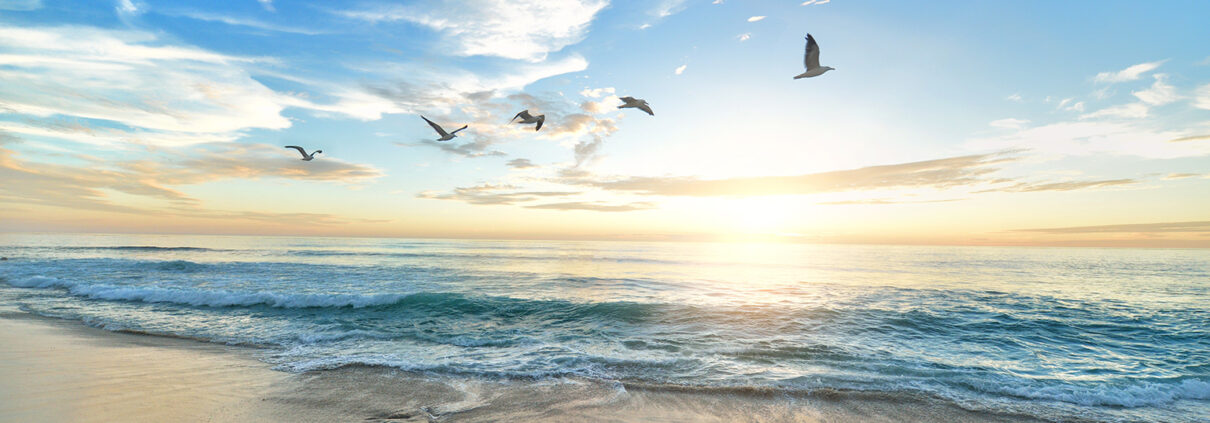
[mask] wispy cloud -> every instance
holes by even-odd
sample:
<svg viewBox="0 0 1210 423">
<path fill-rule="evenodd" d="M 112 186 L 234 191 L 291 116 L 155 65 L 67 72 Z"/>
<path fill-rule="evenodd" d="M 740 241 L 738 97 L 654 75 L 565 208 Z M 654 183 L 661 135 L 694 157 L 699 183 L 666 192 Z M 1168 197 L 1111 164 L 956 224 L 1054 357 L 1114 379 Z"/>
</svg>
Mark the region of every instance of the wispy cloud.
<svg viewBox="0 0 1210 423">
<path fill-rule="evenodd" d="M 167 16 L 182 17 L 209 22 L 216 22 L 234 26 L 240 26 L 269 31 L 310 35 L 315 35 L 322 34 L 325 32 L 312 29 L 270 23 L 250 18 L 238 17 L 195 11 L 161 11 L 157 9 L 155 13 L 161 14 Z M 261 2 L 269 6 L 268 10 L 272 10 L 272 2 Z"/>
<path fill-rule="evenodd" d="M 487 149 L 493 144 L 492 140 L 481 137 L 477 137 L 472 141 L 464 142 L 446 141 L 444 142 L 426 139 L 413 143 L 396 142 L 395 144 L 406 147 L 421 146 L 436 148 L 447 153 L 468 158 L 500 156 L 506 156 L 506 153 L 496 150 Z"/>
<path fill-rule="evenodd" d="M 980 149 L 1028 149 L 1049 158 L 1103 154 L 1123 155 L 1159 159 L 1202 156 L 1210 153 L 1210 146 L 1203 143 L 1182 143 L 1169 141 L 1193 135 L 1188 132 L 1151 128 L 1148 122 L 1119 122 L 1100 119 L 1062 122 L 1026 127 L 998 136 L 969 141 L 969 147 Z"/>
<path fill-rule="evenodd" d="M 130 195 L 165 201 L 176 207 L 187 207 L 201 213 L 197 200 L 180 191 L 177 187 L 227 179 L 248 179 L 265 177 L 355 183 L 380 177 L 383 173 L 374 167 L 325 158 L 309 162 L 298 161 L 296 152 L 262 144 L 240 145 L 229 142 L 176 149 L 164 149 L 146 159 L 112 162 L 80 156 L 89 163 L 85 166 L 72 166 L 23 160 L 12 150 L 0 148 L 0 177 L 7 182 L 0 184 L 0 199 L 17 204 L 34 204 L 75 209 L 140 213 L 147 210 L 108 201 L 107 191 L 115 191 Z"/>
<path fill-rule="evenodd" d="M 749 22 L 757 22 L 762 20 L 766 18 L 766 16 L 753 16 L 749 18 L 746 20 Z"/>
<path fill-rule="evenodd" d="M 654 8 L 648 13 L 659 19 L 667 17 L 680 12 L 686 8 L 686 0 L 659 0 Z"/>
<path fill-rule="evenodd" d="M 686 70 L 687 66 L 687 63 L 686 65 L 682 65 L 676 68 L 674 72 L 676 75 L 680 75 Z"/>
<path fill-rule="evenodd" d="M 273 4 L 273 0 L 257 0 L 262 6 L 266 11 L 275 12 L 276 10 Z"/>
<path fill-rule="evenodd" d="M 1188 221 L 1184 222 L 1171 222 L 1149 223 L 1067 227 L 1022 229 L 1015 230 L 1021 232 L 1040 232 L 1056 234 L 1087 233 L 1157 233 L 1180 232 L 1210 232 L 1210 221 Z"/>
<path fill-rule="evenodd" d="M 814 203 L 821 205 L 885 205 L 916 204 L 937 203 L 961 201 L 961 198 L 956 198 L 952 199 L 924 200 L 909 200 L 887 199 L 872 199 L 852 200 L 830 201 Z"/>
<path fill-rule="evenodd" d="M 1199 141 L 1210 140 L 1210 134 L 1205 135 L 1199 135 L 1187 136 L 1176 138 L 1169 140 L 1169 142 L 1180 142 Z"/>
<path fill-rule="evenodd" d="M 281 129 L 292 123 L 280 113 L 286 106 L 286 98 L 253 80 L 241 65 L 265 59 L 223 55 L 191 47 L 167 45 L 154 34 L 138 31 L 105 30 L 87 27 L 14 28 L 0 26 L 0 50 L 5 52 L 4 84 L 0 84 L 0 96 L 6 108 L 16 113 L 40 117 L 59 115 L 111 121 L 133 128 L 194 133 L 232 132 L 252 128 Z"/>
<path fill-rule="evenodd" d="M 645 210 L 655 208 L 654 204 L 647 202 L 636 202 L 621 204 L 613 204 L 594 202 L 565 202 L 561 203 L 554 203 L 533 205 L 525 206 L 525 208 L 536 209 L 561 210 L 580 210 L 604 212 L 623 212 Z"/>
<path fill-rule="evenodd" d="M 449 45 L 441 46 L 458 55 L 467 56 L 482 55 L 536 61 L 544 60 L 548 54 L 582 41 L 589 25 L 598 13 L 609 4 L 606 0 L 573 1 L 569 0 L 492 0 L 464 1 L 452 0 L 443 2 L 421 3 L 406 5 L 381 5 L 335 12 L 346 17 L 375 23 L 405 21 L 427 27 L 443 34 L 443 40 Z"/>
<path fill-rule="evenodd" d="M 740 34 L 735 37 L 741 42 L 749 40 L 751 37 L 751 33 L 743 33 L 745 34 Z"/>
<path fill-rule="evenodd" d="M 1149 105 L 1156 106 L 1172 103 L 1182 98 L 1177 93 L 1175 87 L 1166 83 L 1167 74 L 1153 74 L 1155 82 L 1147 89 L 1131 93 L 1141 101 Z"/>
<path fill-rule="evenodd" d="M 1014 93 L 1006 97 L 1005 99 L 1009 101 L 1016 102 L 1021 102 L 1023 101 L 1023 97 L 1018 93 Z"/>
<path fill-rule="evenodd" d="M 520 191 L 516 186 L 505 184 L 483 184 L 469 187 L 457 187 L 452 192 L 444 193 L 432 191 L 427 191 L 417 194 L 417 198 L 428 199 L 454 200 L 476 205 L 508 205 L 533 201 L 549 197 L 563 197 L 575 195 L 580 193 L 573 191 Z"/>
<path fill-rule="evenodd" d="M 95 128 L 75 120 L 44 120 L 30 119 L 28 123 L 5 121 L 0 121 L 0 130 L 20 135 L 69 141 L 83 144 L 98 145 L 113 148 L 119 148 L 123 145 L 154 146 L 172 147 L 208 143 L 234 141 L 239 137 L 239 133 L 198 133 L 148 130 L 126 130 L 105 127 Z"/>
<path fill-rule="evenodd" d="M 1114 83 L 1132 81 L 1140 79 L 1143 74 L 1154 70 L 1161 66 L 1166 61 L 1162 61 L 1150 62 L 1133 65 L 1120 71 L 1112 72 L 1103 72 L 1099 73 L 1094 77 L 1094 81 L 1104 83 Z"/>
<path fill-rule="evenodd" d="M 1137 119 L 1144 118 L 1149 115 L 1149 109 L 1147 105 L 1143 103 L 1129 103 L 1120 105 L 1108 107 L 1097 111 L 1081 115 L 1081 119 L 1104 118 L 1114 118 Z"/>
<path fill-rule="evenodd" d="M 629 177 L 618 179 L 594 179 L 590 178 L 568 179 L 568 183 L 594 186 L 609 191 L 630 192 L 643 195 L 678 196 L 738 196 L 793 195 L 915 187 L 943 188 L 978 184 L 989 182 L 986 176 L 1000 169 L 992 165 L 1015 160 L 1010 152 L 955 157 L 933 160 L 791 176 L 772 176 L 719 179 L 701 179 L 693 177 Z"/>
<path fill-rule="evenodd" d="M 143 13 L 146 9 L 142 4 L 138 3 L 134 0 L 117 0 L 116 3 L 115 10 L 120 14 L 126 14 L 130 15 Z"/>
<path fill-rule="evenodd" d="M 1210 110 L 1210 84 L 1206 84 L 1199 87 L 1195 90 L 1193 102 L 1193 106 L 1200 109 Z"/>
<path fill-rule="evenodd" d="M 371 98 L 350 98 L 354 104 L 365 103 L 368 110 L 377 113 L 417 113 L 458 107 L 475 107 L 476 103 L 485 99 L 473 96 L 482 95 L 495 96 L 503 92 L 514 91 L 541 79 L 587 69 L 588 63 L 582 56 L 572 55 L 564 58 L 538 63 L 523 63 L 486 76 L 458 70 L 443 70 L 435 72 L 429 67 L 411 65 L 401 66 L 385 63 L 367 65 L 367 71 L 381 74 L 388 82 L 371 82 L 364 85 L 362 94 Z M 410 75 L 407 81 L 397 78 L 400 74 Z M 338 111 L 344 105 L 337 103 Z M 374 103 L 374 98 L 383 103 Z"/>
<path fill-rule="evenodd" d="M 1098 188 L 1134 184 L 1139 182 L 1133 179 L 1113 179 L 1111 180 L 1069 181 L 1057 182 L 1019 182 L 1009 186 L 999 187 L 987 190 L 977 191 L 977 193 L 992 192 L 1030 192 L 1053 191 L 1071 191 Z"/>
<path fill-rule="evenodd" d="M 525 169 L 538 167 L 538 165 L 534 163 L 530 160 L 525 158 L 517 158 L 507 162 L 506 165 L 514 169 Z"/>
<path fill-rule="evenodd" d="M 1175 180 L 1191 178 L 1201 176 L 1200 174 L 1192 173 L 1171 173 L 1163 177 L 1164 180 Z"/>
</svg>

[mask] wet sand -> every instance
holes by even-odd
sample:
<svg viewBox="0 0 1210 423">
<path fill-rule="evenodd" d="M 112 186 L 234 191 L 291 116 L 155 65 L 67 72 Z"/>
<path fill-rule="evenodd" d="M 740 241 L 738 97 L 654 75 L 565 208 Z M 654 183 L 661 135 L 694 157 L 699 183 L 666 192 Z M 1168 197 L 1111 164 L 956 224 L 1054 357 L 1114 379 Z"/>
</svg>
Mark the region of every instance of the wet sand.
<svg viewBox="0 0 1210 423">
<path fill-rule="evenodd" d="M 443 375 L 425 375 L 383 368 L 353 367 L 296 374 L 275 371 L 255 357 L 261 350 L 188 340 L 99 330 L 73 322 L 12 313 L 0 316 L 0 421 L 147 422 L 173 421 L 272 422 L 389 421 L 613 421 L 910 422 L 1019 422 L 1033 419 L 970 411 L 928 398 L 913 399 L 875 394 L 835 393 L 791 397 L 771 392 L 702 392 L 655 386 L 632 386 L 588 380 L 502 381 Z"/>
</svg>

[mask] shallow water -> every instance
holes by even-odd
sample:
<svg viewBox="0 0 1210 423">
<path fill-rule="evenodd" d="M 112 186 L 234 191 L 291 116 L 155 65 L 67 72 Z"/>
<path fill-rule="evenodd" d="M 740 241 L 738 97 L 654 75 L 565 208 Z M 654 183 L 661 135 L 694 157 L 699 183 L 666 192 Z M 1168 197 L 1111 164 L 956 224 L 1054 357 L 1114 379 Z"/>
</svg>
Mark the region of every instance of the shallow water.
<svg viewBox="0 0 1210 423">
<path fill-rule="evenodd" d="M 1210 413 L 1210 250 L 1179 250 L 642 243 L 93 235 L 7 235 L 0 235 L 0 296 L 1 307 L 75 320 L 105 328 L 265 347 L 263 358 L 281 370 L 294 372 L 366 364 L 479 380 L 586 378 L 651 388 L 670 387 L 708 392 L 749 391 L 796 393 L 842 390 L 940 398 L 967 409 L 1005 411 L 1056 420 L 1072 416 L 1105 420 L 1201 421 Z"/>
</svg>

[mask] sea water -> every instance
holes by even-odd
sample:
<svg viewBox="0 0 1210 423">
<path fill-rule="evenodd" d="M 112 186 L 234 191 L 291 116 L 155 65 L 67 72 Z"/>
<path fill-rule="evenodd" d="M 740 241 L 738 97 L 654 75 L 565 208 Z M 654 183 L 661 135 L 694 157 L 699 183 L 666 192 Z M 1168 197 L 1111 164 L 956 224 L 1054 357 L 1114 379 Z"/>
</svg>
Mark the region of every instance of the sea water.
<svg viewBox="0 0 1210 423">
<path fill-rule="evenodd" d="M 1048 419 L 1075 417 L 1114 421 L 1205 421 L 1210 418 L 1210 250 L 1010 247 L 859 246 L 847 245 L 440 240 L 265 237 L 0 234 L 0 305 L 0 309 L 75 320 L 101 328 L 259 347 L 269 365 L 287 372 L 320 371 L 354 365 L 382 366 L 445 376 L 494 380 L 584 378 L 637 386 L 723 392 L 734 390 L 797 394 L 856 391 L 934 398 L 971 410 L 1017 413 Z"/>
</svg>

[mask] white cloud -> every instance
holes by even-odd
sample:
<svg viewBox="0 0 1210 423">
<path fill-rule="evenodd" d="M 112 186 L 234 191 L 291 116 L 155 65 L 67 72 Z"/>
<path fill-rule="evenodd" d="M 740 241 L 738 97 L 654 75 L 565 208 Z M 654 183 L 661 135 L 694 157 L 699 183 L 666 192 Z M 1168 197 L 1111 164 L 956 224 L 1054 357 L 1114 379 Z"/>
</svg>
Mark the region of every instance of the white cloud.
<svg viewBox="0 0 1210 423">
<path fill-rule="evenodd" d="M 1022 102 L 1023 100 L 1022 96 L 1018 93 L 1014 93 L 1006 97 L 1005 99 L 1009 101 L 1018 102 Z"/>
<path fill-rule="evenodd" d="M 274 6 L 273 5 L 273 0 L 257 0 L 262 6 L 265 10 L 272 12 L 276 11 Z"/>
<path fill-rule="evenodd" d="M 686 1 L 684 0 L 662 0 L 650 13 L 658 18 L 664 18 L 672 15 L 684 10 Z"/>
<path fill-rule="evenodd" d="M 680 75 L 686 70 L 687 66 L 687 63 L 686 65 L 682 65 L 678 67 L 675 69 L 675 73 L 676 75 Z"/>
<path fill-rule="evenodd" d="M 1056 108 L 1061 110 L 1070 111 L 1083 112 L 1085 109 L 1085 103 L 1082 101 L 1077 101 L 1073 98 L 1065 98 L 1060 100 Z M 1045 101 L 1049 103 L 1049 102 L 1053 101 L 1051 97 L 1047 97 Z"/>
<path fill-rule="evenodd" d="M 571 55 L 560 59 L 538 63 L 514 63 L 506 68 L 475 73 L 454 68 L 436 68 L 427 64 L 384 62 L 364 63 L 350 68 L 381 78 L 381 82 L 366 82 L 359 86 L 345 86 L 312 81 L 299 81 L 311 85 L 318 85 L 337 100 L 324 104 L 316 103 L 304 98 L 289 97 L 282 100 L 289 106 L 304 108 L 366 120 L 377 120 L 384 114 L 414 113 L 420 111 L 448 113 L 452 108 L 464 108 L 476 101 L 468 96 L 498 96 L 503 91 L 517 90 L 539 80 L 563 74 L 585 70 L 589 63 L 581 55 Z M 400 79 L 399 75 L 407 75 L 407 79 Z"/>
<path fill-rule="evenodd" d="M 39 9 L 43 6 L 41 0 L 0 0 L 0 10 L 26 11 Z"/>
<path fill-rule="evenodd" d="M 0 63 L 7 65 L 0 70 L 0 112 L 44 119 L 63 117 L 108 121 L 128 127 L 87 134 L 38 131 L 27 128 L 17 132 L 95 144 L 129 143 L 155 145 L 176 145 L 233 140 L 248 128 L 283 129 L 293 125 L 281 112 L 291 106 L 339 116 L 366 120 L 379 119 L 383 113 L 401 113 L 408 111 L 392 101 L 366 91 L 361 87 L 297 78 L 290 79 L 334 99 L 329 102 L 315 102 L 301 95 L 277 93 L 253 78 L 250 69 L 263 64 L 275 64 L 277 60 L 224 55 L 188 46 L 172 45 L 153 33 L 129 30 L 112 30 L 77 26 L 16 28 L 0 26 Z M 470 86 L 504 87 L 522 85 L 550 73 L 587 67 L 583 58 L 574 57 L 547 64 L 521 67 L 522 73 L 485 81 L 472 80 Z"/>
<path fill-rule="evenodd" d="M 132 0 L 118 0 L 115 9 L 121 14 L 137 14 L 141 13 L 146 10 L 141 7 L 142 5 L 134 3 Z"/>
<path fill-rule="evenodd" d="M 1175 87 L 1166 83 L 1167 74 L 1154 74 L 1155 82 L 1147 89 L 1140 91 L 1133 92 L 1132 94 L 1141 101 L 1147 104 L 1154 106 L 1162 105 L 1174 102 L 1181 98 L 1176 92 Z"/>
<path fill-rule="evenodd" d="M 283 97 L 257 82 L 240 66 L 260 59 L 221 55 L 194 48 L 166 45 L 151 33 L 68 26 L 48 28 L 22 28 L 0 27 L 0 51 L 4 54 L 6 67 L 0 70 L 0 103 L 13 112 L 41 117 L 60 115 L 112 121 L 134 128 L 195 133 L 231 132 L 251 128 L 279 129 L 290 126 L 290 121 L 281 115 Z"/>
<path fill-rule="evenodd" d="M 1201 109 L 1210 110 L 1210 84 L 1206 84 L 1201 86 L 1195 90 L 1193 102 L 1193 106 Z"/>
<path fill-rule="evenodd" d="M 766 18 L 766 16 L 753 16 L 749 18 L 746 20 L 749 22 L 756 22 L 762 20 Z"/>
<path fill-rule="evenodd" d="M 1120 82 L 1133 81 L 1141 78 L 1143 74 L 1155 70 L 1166 61 L 1157 61 L 1138 64 L 1129 67 L 1120 71 L 1114 72 L 1103 72 L 1099 73 L 1094 77 L 1094 81 L 1105 83 L 1116 83 Z"/>
<path fill-rule="evenodd" d="M 580 92 L 580 95 L 585 96 L 583 97 L 598 98 L 608 95 L 611 95 L 615 93 L 615 88 L 611 87 L 606 87 L 602 88 L 598 88 L 592 89 L 586 88 Z"/>
<path fill-rule="evenodd" d="M 79 143 L 105 146 L 111 148 L 124 144 L 168 146 L 184 146 L 196 144 L 227 142 L 237 140 L 238 134 L 232 133 L 201 133 L 139 130 L 131 131 L 109 128 L 87 126 L 79 122 L 63 121 L 52 121 L 33 124 L 0 121 L 0 131 L 28 136 L 51 138 L 58 140 L 65 140 Z"/>
<path fill-rule="evenodd" d="M 741 42 L 749 40 L 751 37 L 751 33 L 743 33 L 745 34 L 741 34 L 736 37 Z"/>
<path fill-rule="evenodd" d="M 347 17 L 373 22 L 386 22 L 405 21 L 421 25 L 442 33 L 454 54 L 463 56 L 486 55 L 537 62 L 545 59 L 548 54 L 581 41 L 596 14 L 609 4 L 607 0 L 576 1 L 572 0 L 449 0 L 441 2 L 430 2 L 404 6 L 384 6 L 359 10 L 337 12 Z"/>
<path fill-rule="evenodd" d="M 990 122 L 989 125 L 993 127 L 1011 129 L 1015 129 L 1023 127 L 1023 126 L 1031 121 L 1027 120 L 1011 118 L 1004 118 L 1006 119 L 1001 119 Z"/>
</svg>

